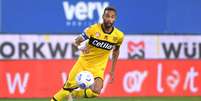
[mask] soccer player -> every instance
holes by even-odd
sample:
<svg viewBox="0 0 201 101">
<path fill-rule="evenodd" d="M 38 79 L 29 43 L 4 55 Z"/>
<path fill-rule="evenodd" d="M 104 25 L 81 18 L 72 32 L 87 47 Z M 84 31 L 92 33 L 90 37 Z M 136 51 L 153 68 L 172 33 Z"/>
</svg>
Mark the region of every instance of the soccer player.
<svg viewBox="0 0 201 101">
<path fill-rule="evenodd" d="M 124 37 L 124 35 L 121 31 L 114 27 L 114 23 L 116 19 L 117 13 L 115 8 L 111 7 L 107 7 L 104 9 L 104 13 L 102 17 L 103 19 L 103 23 L 99 23 L 92 25 L 84 30 L 84 32 L 79 36 L 75 38 L 75 45 L 82 51 L 77 61 L 71 70 L 69 74 L 68 79 L 61 90 L 55 94 L 51 100 L 52 101 L 60 101 L 71 95 L 75 97 L 84 97 L 88 98 L 93 97 L 97 97 L 100 93 L 103 86 L 104 74 L 105 69 L 109 58 L 110 53 L 112 50 L 112 65 L 109 73 L 111 76 L 111 82 L 113 81 L 114 77 L 115 66 L 117 59 L 119 55 L 119 49 Z M 78 87 L 75 80 L 76 76 L 80 71 L 87 71 L 91 72 L 94 76 L 94 84 L 89 88 L 76 90 Z"/>
</svg>

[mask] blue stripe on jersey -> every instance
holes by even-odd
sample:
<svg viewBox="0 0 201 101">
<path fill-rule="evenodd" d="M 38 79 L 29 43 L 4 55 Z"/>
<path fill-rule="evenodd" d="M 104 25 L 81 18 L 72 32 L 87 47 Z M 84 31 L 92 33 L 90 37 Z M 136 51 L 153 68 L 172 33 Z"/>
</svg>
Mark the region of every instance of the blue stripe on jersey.
<svg viewBox="0 0 201 101">
<path fill-rule="evenodd" d="M 89 39 L 87 35 L 85 35 L 87 34 L 83 32 L 81 35 L 84 40 Z"/>
</svg>

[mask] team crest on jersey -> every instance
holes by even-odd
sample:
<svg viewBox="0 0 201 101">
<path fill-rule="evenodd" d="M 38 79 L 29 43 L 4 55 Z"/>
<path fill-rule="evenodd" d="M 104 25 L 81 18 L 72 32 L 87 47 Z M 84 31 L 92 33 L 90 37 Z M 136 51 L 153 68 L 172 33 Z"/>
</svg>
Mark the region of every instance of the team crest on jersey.
<svg viewBox="0 0 201 101">
<path fill-rule="evenodd" d="M 100 33 L 96 32 L 95 36 L 98 37 L 100 36 Z"/>
<path fill-rule="evenodd" d="M 118 41 L 117 40 L 117 36 L 114 36 L 113 39 L 114 42 Z"/>
<path fill-rule="evenodd" d="M 98 48 L 105 49 L 105 50 L 109 50 L 113 49 L 113 45 L 115 44 L 107 41 L 100 40 L 92 37 L 90 37 L 89 44 Z"/>
<path fill-rule="evenodd" d="M 104 37 L 105 40 L 108 40 L 108 36 L 106 34 Z"/>
</svg>

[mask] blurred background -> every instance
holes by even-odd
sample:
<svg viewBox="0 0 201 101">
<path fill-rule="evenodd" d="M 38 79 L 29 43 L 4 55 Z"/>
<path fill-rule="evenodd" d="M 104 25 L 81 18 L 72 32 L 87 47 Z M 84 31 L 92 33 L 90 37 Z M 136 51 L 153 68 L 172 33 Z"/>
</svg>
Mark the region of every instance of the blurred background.
<svg viewBox="0 0 201 101">
<path fill-rule="evenodd" d="M 84 29 L 92 24 L 97 23 L 102 21 L 102 16 L 104 8 L 111 5 L 117 9 L 117 19 L 114 26 L 124 32 L 125 36 L 124 40 L 121 46 L 119 60 L 116 67 L 115 76 L 115 80 L 112 84 L 108 84 L 110 77 L 108 71 L 111 65 L 111 61 L 109 61 L 105 75 L 104 86 L 99 99 L 97 101 L 101 100 L 112 101 L 116 98 L 122 98 L 128 101 L 149 101 L 151 96 L 153 101 L 158 100 L 167 101 L 172 98 L 176 101 L 201 101 L 201 96 L 201 20 L 201 0 L 113 0 L 0 0 L 0 100 L 5 101 L 17 100 L 22 101 L 26 100 L 35 101 L 48 101 L 48 98 L 52 97 L 55 92 L 61 88 L 67 78 L 69 72 L 79 55 L 78 49 L 72 44 L 74 38 L 82 33 Z"/>
</svg>

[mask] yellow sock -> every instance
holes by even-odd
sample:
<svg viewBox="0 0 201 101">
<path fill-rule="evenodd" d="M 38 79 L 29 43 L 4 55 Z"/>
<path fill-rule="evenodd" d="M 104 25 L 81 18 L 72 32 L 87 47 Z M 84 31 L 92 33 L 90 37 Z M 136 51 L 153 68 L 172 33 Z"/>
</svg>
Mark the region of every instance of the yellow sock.
<svg viewBox="0 0 201 101">
<path fill-rule="evenodd" d="M 72 96 L 75 97 L 86 97 L 87 98 L 96 97 L 100 94 L 93 92 L 91 89 L 87 88 L 89 89 L 84 89 L 76 90 L 72 91 Z"/>
<path fill-rule="evenodd" d="M 61 90 L 54 95 L 54 99 L 52 98 L 51 101 L 55 101 L 56 100 L 56 101 L 61 101 L 66 98 L 70 93 L 68 90 L 65 90 L 63 88 Z M 54 99 L 56 99 L 54 100 Z"/>
<path fill-rule="evenodd" d="M 96 97 L 100 94 L 94 92 L 90 89 L 86 89 L 85 92 L 85 97 L 87 98 Z"/>
<path fill-rule="evenodd" d="M 72 96 L 75 97 L 84 97 L 84 89 L 80 89 L 78 90 L 73 90 L 72 92 Z"/>
</svg>

